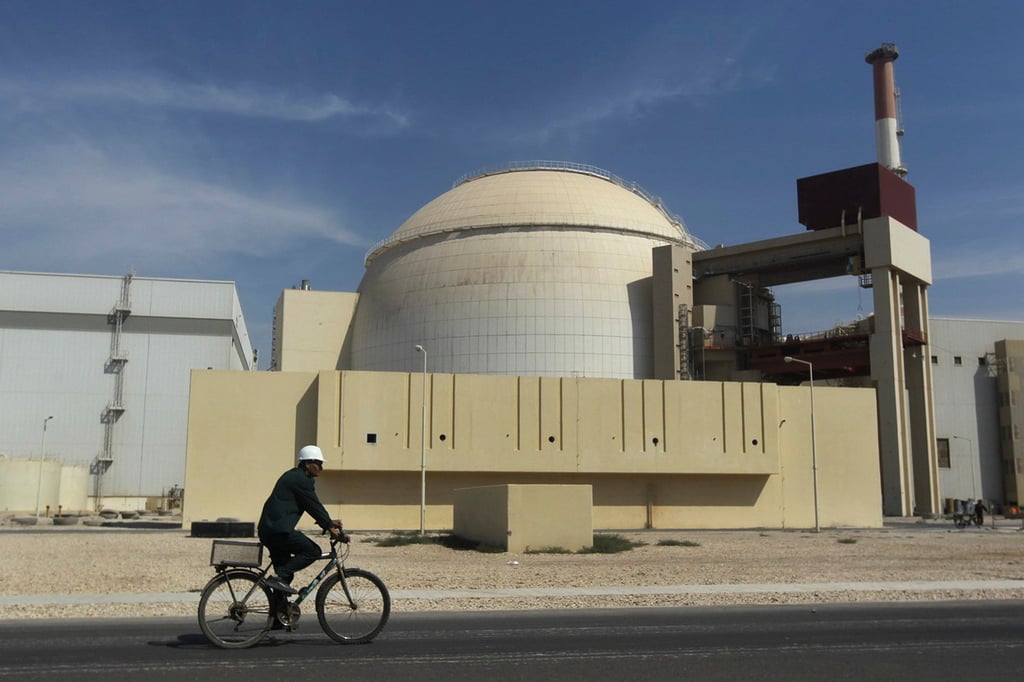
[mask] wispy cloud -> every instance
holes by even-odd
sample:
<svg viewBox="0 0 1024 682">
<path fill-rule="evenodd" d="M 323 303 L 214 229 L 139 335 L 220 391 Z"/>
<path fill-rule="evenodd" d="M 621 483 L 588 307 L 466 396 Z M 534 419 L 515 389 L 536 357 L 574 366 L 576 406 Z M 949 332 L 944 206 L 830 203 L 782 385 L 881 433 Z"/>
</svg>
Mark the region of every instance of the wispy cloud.
<svg viewBox="0 0 1024 682">
<path fill-rule="evenodd" d="M 747 57 L 748 47 L 757 31 L 730 13 L 717 17 L 712 26 L 704 25 L 699 32 L 691 21 L 689 10 L 680 9 L 675 15 L 652 27 L 648 33 L 638 36 L 613 60 L 598 62 L 593 70 L 579 76 L 579 81 L 567 85 L 566 91 L 576 94 L 559 99 L 570 107 L 550 114 L 548 120 L 524 135 L 523 139 L 543 143 L 562 135 L 575 136 L 606 124 L 637 121 L 662 108 L 686 105 L 700 106 L 708 99 L 735 92 L 766 87 L 776 82 L 776 67 L 771 63 L 752 61 Z"/>
<path fill-rule="evenodd" d="M 333 93 L 303 94 L 274 90 L 265 86 L 223 85 L 208 83 L 190 83 L 144 74 L 130 74 L 47 82 L 28 82 L 0 79 L 0 96 L 18 101 L 21 107 L 70 102 L 123 107 L 127 105 L 143 107 L 164 108 L 296 122 L 318 122 L 336 120 L 356 121 L 377 131 L 396 132 L 409 127 L 411 118 L 406 114 L 387 107 L 357 102 Z"/>
<path fill-rule="evenodd" d="M 0 165 L 0 233 L 6 245 L 0 267 L 46 269 L 105 267 L 117 271 L 129 263 L 164 271 L 179 268 L 185 257 L 190 262 L 213 262 L 230 255 L 263 254 L 301 240 L 318 239 L 349 245 L 364 245 L 364 241 L 355 234 L 338 226 L 339 218 L 324 210 L 309 207 L 296 201 L 238 189 L 203 178 L 201 174 L 167 167 L 155 160 L 103 150 L 90 143 L 80 141 L 37 148 L 16 162 L 9 156 Z"/>
<path fill-rule="evenodd" d="M 956 255 L 944 255 L 938 258 L 933 257 L 933 279 L 939 281 L 1024 274 L 1024 252 L 1015 248 L 1000 251 L 998 256 L 991 252 L 957 250 Z"/>
</svg>

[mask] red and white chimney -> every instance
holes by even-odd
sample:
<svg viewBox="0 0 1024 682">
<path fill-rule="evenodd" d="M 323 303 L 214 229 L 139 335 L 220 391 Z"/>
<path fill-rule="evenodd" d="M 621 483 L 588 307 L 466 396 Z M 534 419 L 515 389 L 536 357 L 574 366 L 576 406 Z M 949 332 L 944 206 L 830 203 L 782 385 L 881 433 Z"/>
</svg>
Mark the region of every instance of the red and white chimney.
<svg viewBox="0 0 1024 682">
<path fill-rule="evenodd" d="M 878 163 L 889 169 L 901 177 L 905 177 L 908 171 L 902 165 L 898 138 L 900 134 L 897 112 L 897 93 L 894 80 L 894 61 L 900 56 L 895 43 L 883 43 L 880 47 L 868 53 L 864 60 L 873 66 L 876 147 Z"/>
</svg>

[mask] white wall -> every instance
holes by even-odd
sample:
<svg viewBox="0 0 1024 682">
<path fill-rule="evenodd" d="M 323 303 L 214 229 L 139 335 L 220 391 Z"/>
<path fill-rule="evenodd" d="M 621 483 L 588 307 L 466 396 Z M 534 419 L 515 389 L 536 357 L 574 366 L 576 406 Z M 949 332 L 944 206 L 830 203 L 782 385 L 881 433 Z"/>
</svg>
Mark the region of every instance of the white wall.
<svg viewBox="0 0 1024 682">
<path fill-rule="evenodd" d="M 115 377 L 109 366 L 113 328 L 106 317 L 121 296 L 122 277 L 0 272 L 0 450 L 14 458 L 38 457 L 42 446 L 42 426 L 47 415 L 46 456 L 73 465 L 90 465 L 104 449 L 105 426 L 101 417 L 114 395 Z M 233 283 L 133 278 L 130 290 L 130 314 L 124 323 L 119 346 L 128 359 L 123 371 L 123 413 L 112 429 L 114 462 L 103 478 L 103 494 L 126 496 L 157 496 L 174 484 L 183 485 L 190 370 L 195 369 L 248 369 L 251 348 Z"/>
<path fill-rule="evenodd" d="M 939 468 L 940 497 L 965 499 L 980 496 L 985 499 L 1001 501 L 1003 496 L 996 381 L 996 367 L 982 362 L 993 357 L 995 341 L 1006 339 L 1024 339 L 1024 322 L 955 319 L 931 317 L 928 351 L 932 357 L 935 411 L 936 437 L 949 439 L 951 468 Z"/>
</svg>

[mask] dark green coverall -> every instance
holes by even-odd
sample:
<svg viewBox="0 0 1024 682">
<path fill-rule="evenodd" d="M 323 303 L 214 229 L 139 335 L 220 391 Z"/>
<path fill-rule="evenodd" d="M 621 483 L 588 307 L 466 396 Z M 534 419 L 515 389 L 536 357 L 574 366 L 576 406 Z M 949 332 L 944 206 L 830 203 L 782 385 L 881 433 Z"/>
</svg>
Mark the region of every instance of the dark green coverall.
<svg viewBox="0 0 1024 682">
<path fill-rule="evenodd" d="M 317 543 L 295 528 L 303 512 L 308 513 L 321 528 L 328 531 L 333 525 L 333 521 L 317 496 L 313 478 L 307 475 L 302 467 L 295 467 L 282 474 L 264 505 L 258 527 L 258 535 L 262 544 L 267 547 L 277 574 L 284 582 L 291 583 L 295 572 L 307 567 L 320 558 L 322 551 Z"/>
</svg>

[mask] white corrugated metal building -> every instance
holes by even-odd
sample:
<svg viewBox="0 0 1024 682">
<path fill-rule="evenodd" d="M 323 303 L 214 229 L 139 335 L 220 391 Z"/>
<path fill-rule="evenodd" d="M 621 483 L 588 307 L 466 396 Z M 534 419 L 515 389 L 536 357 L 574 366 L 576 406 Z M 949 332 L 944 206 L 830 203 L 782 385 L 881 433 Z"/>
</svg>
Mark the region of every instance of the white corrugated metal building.
<svg viewBox="0 0 1024 682">
<path fill-rule="evenodd" d="M 1000 405 L 997 380 L 1000 371 L 1017 372 L 1016 368 L 1002 367 L 996 352 L 996 342 L 1003 340 L 1024 340 L 1024 322 L 943 318 L 931 317 L 929 342 L 934 386 L 936 437 L 938 441 L 938 468 L 941 494 L 944 498 L 963 499 L 981 498 L 1002 503 L 1008 501 L 1020 503 L 1019 498 L 1007 500 L 1004 491 L 1004 468 L 1001 438 Z"/>
<path fill-rule="evenodd" d="M 234 282 L 36 273 L 0 271 L 0 452 L 11 458 L 38 458 L 45 443 L 45 457 L 90 467 L 90 496 L 99 492 L 103 499 L 156 497 L 183 483 L 188 409 L 190 370 L 198 368 L 249 370 L 252 362 L 252 349 Z"/>
</svg>

